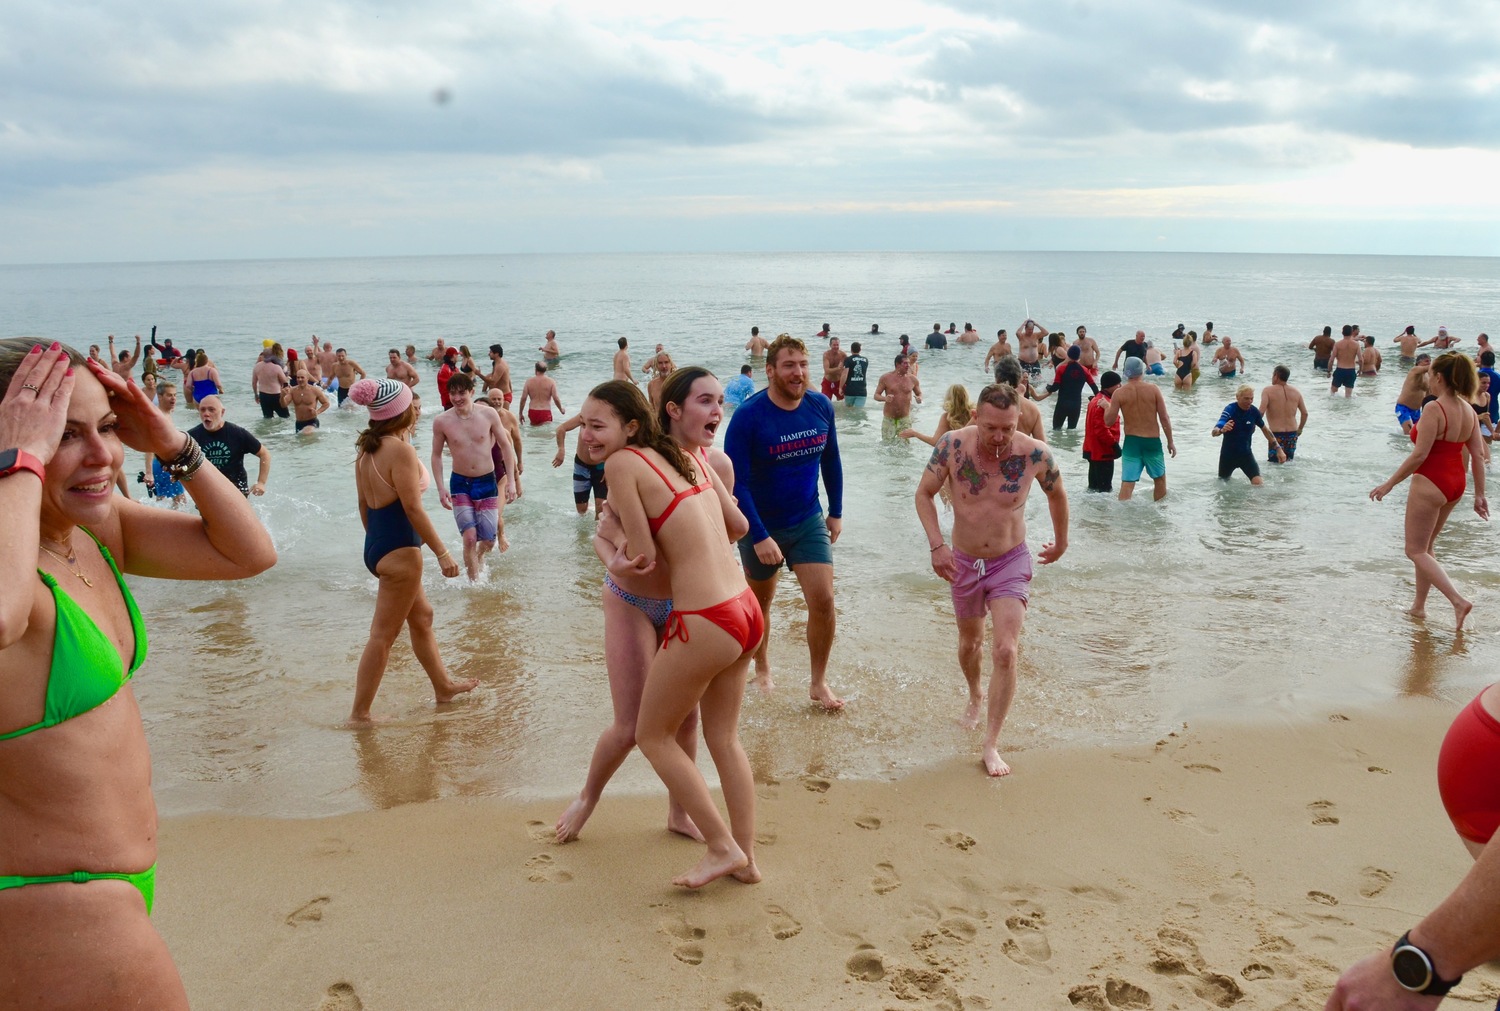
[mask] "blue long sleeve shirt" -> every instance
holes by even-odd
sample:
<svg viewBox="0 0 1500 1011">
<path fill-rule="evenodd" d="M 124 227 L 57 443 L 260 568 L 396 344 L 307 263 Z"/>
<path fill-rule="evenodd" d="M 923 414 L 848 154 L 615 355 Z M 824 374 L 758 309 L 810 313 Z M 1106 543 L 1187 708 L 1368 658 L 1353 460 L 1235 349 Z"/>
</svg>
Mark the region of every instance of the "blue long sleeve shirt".
<svg viewBox="0 0 1500 1011">
<path fill-rule="evenodd" d="M 749 522 L 751 544 L 768 538 L 770 530 L 794 526 L 821 510 L 818 488 L 820 472 L 828 498 L 828 516 L 839 518 L 842 514 L 842 472 L 832 405 L 827 396 L 809 390 L 794 410 L 778 408 L 764 389 L 747 400 L 731 417 L 725 439 L 725 450 L 734 467 L 738 504 Z"/>
</svg>

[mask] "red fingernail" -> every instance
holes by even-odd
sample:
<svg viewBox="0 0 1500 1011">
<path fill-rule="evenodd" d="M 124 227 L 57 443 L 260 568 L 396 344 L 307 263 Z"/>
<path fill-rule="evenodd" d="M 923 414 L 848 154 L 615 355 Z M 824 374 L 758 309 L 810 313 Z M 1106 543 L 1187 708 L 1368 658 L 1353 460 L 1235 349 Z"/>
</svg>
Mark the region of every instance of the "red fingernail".
<svg viewBox="0 0 1500 1011">
<path fill-rule="evenodd" d="M 54 341 L 50 346 L 50 350 L 57 350 L 61 348 L 60 342 Z"/>
<path fill-rule="evenodd" d="M 71 377 L 74 371 L 72 367 L 69 367 L 65 372 L 65 377 Z"/>
<path fill-rule="evenodd" d="M 30 353 L 36 354 L 41 353 L 42 347 L 39 343 L 32 348 Z"/>
</svg>

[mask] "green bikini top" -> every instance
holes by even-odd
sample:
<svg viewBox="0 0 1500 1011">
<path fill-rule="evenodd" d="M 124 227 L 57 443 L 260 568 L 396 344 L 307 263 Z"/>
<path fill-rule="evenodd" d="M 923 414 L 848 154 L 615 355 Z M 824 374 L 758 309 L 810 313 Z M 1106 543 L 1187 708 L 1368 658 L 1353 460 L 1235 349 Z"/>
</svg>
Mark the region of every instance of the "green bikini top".
<svg viewBox="0 0 1500 1011">
<path fill-rule="evenodd" d="M 142 616 L 110 552 L 91 532 L 85 530 L 95 542 L 114 575 L 130 615 L 136 651 L 128 672 L 122 674 L 120 653 L 87 613 L 62 589 L 51 575 L 39 569 L 37 573 L 52 592 L 56 610 L 56 618 L 52 659 L 46 691 L 43 721 L 0 735 L 0 742 L 56 725 L 90 711 L 110 700 L 134 674 L 146 657 L 148 640 Z"/>
</svg>

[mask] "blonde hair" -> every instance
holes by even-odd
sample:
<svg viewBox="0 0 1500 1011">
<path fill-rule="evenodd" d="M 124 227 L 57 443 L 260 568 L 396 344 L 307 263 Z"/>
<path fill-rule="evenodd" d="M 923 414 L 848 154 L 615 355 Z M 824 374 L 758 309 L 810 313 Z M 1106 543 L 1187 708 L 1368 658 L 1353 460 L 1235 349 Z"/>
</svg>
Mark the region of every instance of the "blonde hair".
<svg viewBox="0 0 1500 1011">
<path fill-rule="evenodd" d="M 950 430 L 956 430 L 968 426 L 973 416 L 974 408 L 965 384 L 959 383 L 950 386 L 945 395 L 943 404 Z"/>
</svg>

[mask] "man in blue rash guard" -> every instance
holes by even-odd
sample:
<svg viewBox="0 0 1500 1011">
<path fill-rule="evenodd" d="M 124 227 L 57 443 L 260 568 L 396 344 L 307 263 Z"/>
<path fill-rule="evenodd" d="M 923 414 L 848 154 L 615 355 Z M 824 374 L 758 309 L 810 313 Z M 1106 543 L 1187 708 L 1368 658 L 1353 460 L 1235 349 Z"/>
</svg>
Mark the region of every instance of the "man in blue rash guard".
<svg viewBox="0 0 1500 1011">
<path fill-rule="evenodd" d="M 797 576 L 808 611 L 807 635 L 811 664 L 810 697 L 826 710 L 839 710 L 844 704 L 826 684 L 826 669 L 836 629 L 831 548 L 842 530 L 842 475 L 832 405 L 828 398 L 807 388 L 810 376 L 807 349 L 802 341 L 782 334 L 767 348 L 767 388 L 746 400 L 731 416 L 724 447 L 733 464 L 738 502 L 750 524 L 750 531 L 738 544 L 748 582 L 760 602 L 767 629 L 755 656 L 756 681 L 765 692 L 773 687 L 768 657 L 770 607 L 783 563 Z M 826 518 L 817 493 L 820 472 L 829 499 Z"/>
<path fill-rule="evenodd" d="M 1255 391 L 1251 385 L 1243 385 L 1237 390 L 1236 401 L 1227 405 L 1211 433 L 1214 437 L 1222 437 L 1219 467 L 1219 479 L 1228 480 L 1236 469 L 1242 470 L 1254 485 L 1261 485 L 1263 481 L 1251 445 L 1256 428 L 1260 430 L 1274 449 L 1276 462 L 1286 463 L 1286 455 L 1277 438 L 1266 424 L 1260 410 L 1253 406 Z"/>
</svg>

